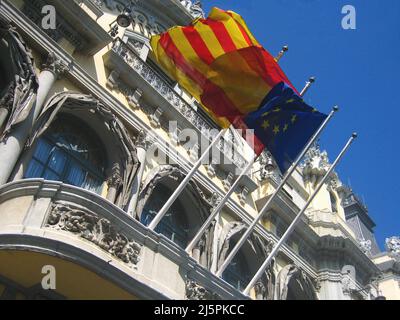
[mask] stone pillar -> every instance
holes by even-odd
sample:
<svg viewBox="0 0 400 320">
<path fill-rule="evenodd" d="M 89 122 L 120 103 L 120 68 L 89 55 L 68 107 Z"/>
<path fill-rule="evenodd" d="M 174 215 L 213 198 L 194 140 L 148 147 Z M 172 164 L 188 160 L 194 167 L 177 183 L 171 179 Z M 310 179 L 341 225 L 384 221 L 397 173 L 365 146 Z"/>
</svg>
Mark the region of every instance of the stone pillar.
<svg viewBox="0 0 400 320">
<path fill-rule="evenodd" d="M 138 136 L 136 142 L 137 153 L 138 161 L 140 162 L 140 166 L 138 169 L 132 188 L 131 199 L 128 206 L 127 212 L 129 216 L 135 217 L 136 213 L 136 209 L 140 188 L 146 163 L 146 153 L 147 148 L 146 135 L 144 131 L 141 131 Z"/>
<path fill-rule="evenodd" d="M 55 53 L 50 53 L 46 62 L 43 66 L 42 71 L 38 77 L 39 85 L 36 100 L 29 115 L 25 121 L 14 128 L 12 130 L 0 143 L 0 154 L 2 155 L 0 163 L 0 185 L 1 185 L 7 182 L 16 165 L 27 139 L 36 120 L 40 114 L 47 97 L 52 87 L 59 75 L 67 70 L 66 64 L 56 57 Z M 21 163 L 21 168 L 18 168 L 15 178 L 22 178 L 23 172 L 23 167 Z"/>
</svg>

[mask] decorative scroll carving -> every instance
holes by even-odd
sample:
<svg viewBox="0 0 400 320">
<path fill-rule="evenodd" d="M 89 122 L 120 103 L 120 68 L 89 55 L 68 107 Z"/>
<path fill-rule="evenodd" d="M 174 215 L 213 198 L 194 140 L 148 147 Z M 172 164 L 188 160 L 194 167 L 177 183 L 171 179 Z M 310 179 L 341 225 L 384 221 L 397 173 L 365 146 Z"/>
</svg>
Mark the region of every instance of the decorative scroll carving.
<svg viewBox="0 0 400 320">
<path fill-rule="evenodd" d="M 283 268 L 278 275 L 275 290 L 275 300 L 286 300 L 290 299 L 307 300 L 318 300 L 315 287 L 312 279 L 300 268 L 292 264 L 290 264 Z M 302 296 L 290 296 L 290 292 L 291 286 L 295 286 L 301 289 L 296 291 Z"/>
<path fill-rule="evenodd" d="M 10 61 L 16 74 L 10 75 L 10 82 L 4 95 L 0 99 L 0 109 L 5 109 L 7 113 L 6 123 L 3 131 L 0 135 L 0 139 L 10 132 L 12 127 L 20 123 L 26 119 L 29 114 L 36 99 L 36 95 L 38 87 L 38 81 L 35 70 L 35 66 L 31 51 L 27 46 L 24 41 L 15 28 L 10 25 L 7 21 L 0 20 L 0 38 L 7 42 L 8 46 Z M 1 75 L 6 79 L 6 74 Z"/>
<path fill-rule="evenodd" d="M 158 184 L 165 180 L 171 179 L 176 181 L 185 178 L 185 173 L 180 170 L 178 166 L 164 165 L 152 170 L 148 175 L 142 186 L 138 201 L 137 212 L 138 215 L 137 218 L 139 220 L 145 204 L 151 195 Z M 188 186 L 191 191 L 196 194 L 196 198 L 200 200 L 201 206 L 204 210 L 203 214 L 206 216 L 209 214 L 212 207 L 211 199 L 208 198 L 192 179 Z"/>
<path fill-rule="evenodd" d="M 387 238 L 385 242 L 386 242 L 386 248 L 388 252 L 395 256 L 400 258 L 400 237 L 390 237 L 392 238 Z"/>
<path fill-rule="evenodd" d="M 149 66 L 139 58 L 139 56 L 124 43 L 119 39 L 115 39 L 112 50 L 117 54 L 134 70 L 148 83 L 169 102 L 171 106 L 184 116 L 194 128 L 197 128 L 205 137 L 209 137 L 211 140 L 215 137 L 210 134 L 218 131 L 216 127 L 209 121 L 205 119 L 198 113 L 172 88 Z M 224 155 L 228 158 L 239 168 L 243 168 L 248 163 L 243 156 L 238 152 L 234 151 L 230 143 L 221 143 L 218 147 Z M 117 86 L 124 95 L 130 95 L 129 91 L 135 91 L 119 81 L 117 81 Z"/>
<path fill-rule="evenodd" d="M 220 300 L 220 297 L 214 293 L 213 293 L 197 282 L 193 280 L 188 279 L 186 282 L 186 300 Z"/>
<path fill-rule="evenodd" d="M 48 71 L 52 72 L 57 78 L 61 76 L 62 74 L 67 72 L 70 68 L 71 67 L 67 65 L 60 59 L 57 56 L 54 52 L 50 52 L 48 55 L 46 62 L 43 64 L 42 69 Z"/>
<path fill-rule="evenodd" d="M 97 215 L 70 205 L 62 203 L 56 203 L 51 206 L 51 211 L 48 217 L 46 227 L 58 230 L 66 231 L 74 234 L 93 243 L 113 256 L 127 264 L 134 269 L 140 260 L 141 246 L 123 234 L 116 231 L 114 227 L 109 220 L 102 218 Z"/>
<path fill-rule="evenodd" d="M 121 185 L 122 181 L 120 167 L 118 163 L 115 163 L 111 171 L 111 173 L 107 181 L 108 187 L 111 188 L 117 188 Z"/>
</svg>

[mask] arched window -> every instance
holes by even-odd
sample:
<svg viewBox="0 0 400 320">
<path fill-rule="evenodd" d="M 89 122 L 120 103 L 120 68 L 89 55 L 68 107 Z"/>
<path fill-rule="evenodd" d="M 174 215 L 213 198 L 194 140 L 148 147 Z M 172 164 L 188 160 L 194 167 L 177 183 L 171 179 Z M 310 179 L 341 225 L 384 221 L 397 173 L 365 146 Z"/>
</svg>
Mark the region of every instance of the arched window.
<svg viewBox="0 0 400 320">
<path fill-rule="evenodd" d="M 183 207 L 178 199 L 174 203 L 155 229 L 155 231 L 162 234 L 183 248 L 188 244 L 188 222 Z M 146 204 L 141 215 L 141 221 L 144 225 L 148 226 L 158 212 L 167 201 L 172 194 L 171 190 L 163 184 L 158 184 Z"/>
<path fill-rule="evenodd" d="M 225 281 L 229 283 L 237 289 L 243 291 L 251 280 L 250 275 L 250 271 L 247 263 L 246 258 L 240 250 L 236 255 L 232 261 L 225 270 L 222 277 Z"/>
<path fill-rule="evenodd" d="M 105 179 L 104 171 L 105 167 L 104 148 L 95 134 L 89 129 L 87 125 L 77 118 L 64 115 L 54 121 L 52 125 L 42 137 L 38 139 L 34 153 L 27 170 L 25 174 L 25 178 L 43 178 L 49 180 L 59 181 L 99 193 L 101 192 L 101 187 Z"/>
</svg>

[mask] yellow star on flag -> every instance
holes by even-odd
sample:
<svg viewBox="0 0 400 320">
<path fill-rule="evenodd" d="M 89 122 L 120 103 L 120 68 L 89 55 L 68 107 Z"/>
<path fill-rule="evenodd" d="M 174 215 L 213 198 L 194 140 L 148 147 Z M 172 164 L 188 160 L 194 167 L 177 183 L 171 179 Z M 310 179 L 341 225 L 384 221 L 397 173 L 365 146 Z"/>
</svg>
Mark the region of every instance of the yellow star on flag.
<svg viewBox="0 0 400 320">
<path fill-rule="evenodd" d="M 284 125 L 283 132 L 286 132 L 288 129 L 289 125 L 287 123 Z"/>
<path fill-rule="evenodd" d="M 297 121 L 297 115 L 293 115 L 291 119 L 291 122 L 294 123 Z"/>
<path fill-rule="evenodd" d="M 268 120 L 265 120 L 262 124 L 262 128 L 264 129 L 268 129 L 266 128 L 270 127 L 270 124 Z"/>
<path fill-rule="evenodd" d="M 274 128 L 273 133 L 274 131 L 275 136 L 276 135 L 280 132 L 279 125 L 275 125 Z"/>
</svg>

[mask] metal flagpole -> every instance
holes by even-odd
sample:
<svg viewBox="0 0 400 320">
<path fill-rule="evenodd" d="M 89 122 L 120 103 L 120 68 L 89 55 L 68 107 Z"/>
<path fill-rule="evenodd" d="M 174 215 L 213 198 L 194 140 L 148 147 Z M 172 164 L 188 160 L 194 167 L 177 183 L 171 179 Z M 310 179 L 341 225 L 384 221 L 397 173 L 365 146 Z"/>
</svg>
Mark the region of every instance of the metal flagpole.
<svg viewBox="0 0 400 320">
<path fill-rule="evenodd" d="M 316 80 L 315 77 L 310 77 L 308 81 L 307 81 L 305 86 L 303 90 L 301 91 L 300 95 L 303 96 L 304 96 L 304 94 L 308 91 L 311 86 L 315 81 Z"/>
<path fill-rule="evenodd" d="M 149 226 L 148 225 L 149 229 L 154 230 L 165 215 L 169 209 L 176 200 L 187 185 L 196 172 L 203 162 L 204 159 L 209 156 L 209 153 L 214 146 L 218 143 L 222 136 L 226 133 L 227 129 L 222 129 L 219 133 L 199 159 L 194 165 L 193 167 L 168 200 L 160 210 L 151 222 Z"/>
<path fill-rule="evenodd" d="M 357 133 L 353 133 L 351 138 L 348 141 L 338 156 L 313 193 L 306 203 L 303 208 L 298 214 L 289 227 L 285 233 L 276 245 L 265 261 L 250 282 L 246 288 L 243 292 L 244 294 L 248 295 L 250 291 L 254 286 L 257 281 L 262 275 L 265 270 L 269 265 L 272 260 L 279 251 L 281 247 L 292 233 L 297 224 L 306 210 L 320 190 L 333 171 L 345 154 L 351 145 L 357 137 Z"/>
<path fill-rule="evenodd" d="M 217 272 L 216 275 L 220 277 L 239 250 L 248 238 L 263 216 L 266 212 L 270 205 L 275 199 L 297 167 L 307 152 L 314 143 L 318 138 L 323 130 L 336 112 L 338 111 L 338 107 L 336 105 L 319 128 L 314 134 L 309 141 L 285 175 L 277 188 L 262 209 L 258 215 L 237 243 L 228 256 L 222 265 Z"/>
<path fill-rule="evenodd" d="M 275 61 L 278 62 L 279 62 L 279 61 L 289 49 L 288 46 L 283 46 L 282 49 L 275 58 Z"/>
<path fill-rule="evenodd" d="M 254 163 L 258 159 L 255 157 L 243 170 L 238 177 L 235 182 L 230 188 L 226 195 L 224 197 L 218 204 L 201 228 L 197 233 L 193 239 L 186 248 L 186 252 L 190 254 L 199 240 L 200 240 L 204 233 L 218 214 L 226 204 L 232 194 L 236 189 L 242 177 L 248 173 Z M 315 81 L 315 77 L 311 77 L 302 91 L 300 95 L 303 97 L 306 92 L 307 92 L 311 85 Z M 284 50 L 283 48 L 282 55 L 283 55 Z M 286 49 L 287 52 L 287 46 Z"/>
</svg>

